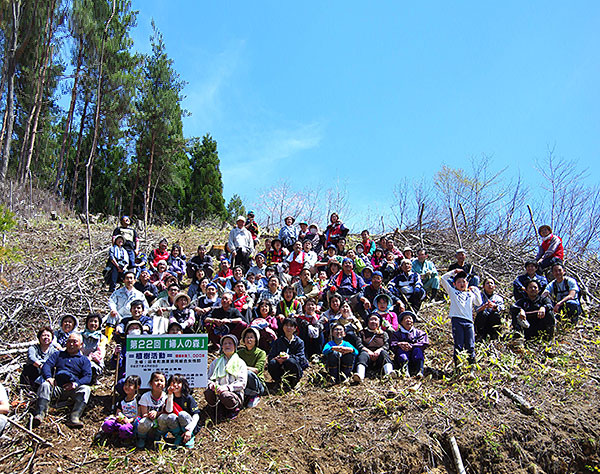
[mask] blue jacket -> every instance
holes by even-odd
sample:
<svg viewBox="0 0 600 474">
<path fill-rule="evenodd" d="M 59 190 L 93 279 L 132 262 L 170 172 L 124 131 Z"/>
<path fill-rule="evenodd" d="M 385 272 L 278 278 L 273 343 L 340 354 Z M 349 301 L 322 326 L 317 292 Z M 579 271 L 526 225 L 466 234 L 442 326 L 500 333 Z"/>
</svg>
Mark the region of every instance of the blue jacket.
<svg viewBox="0 0 600 474">
<path fill-rule="evenodd" d="M 56 385 L 60 386 L 73 381 L 79 385 L 90 385 L 92 378 L 92 372 L 90 360 L 80 352 L 75 355 L 71 355 L 66 351 L 60 351 L 52 354 L 43 365 L 41 370 L 43 379 L 46 380 L 52 377 L 56 378 Z"/>
<path fill-rule="evenodd" d="M 295 335 L 291 342 L 284 336 L 281 336 L 272 343 L 270 352 L 267 359 L 271 360 L 277 357 L 282 352 L 288 353 L 290 357 L 294 357 L 303 369 L 307 368 L 309 364 L 305 356 L 304 341 Z"/>
</svg>

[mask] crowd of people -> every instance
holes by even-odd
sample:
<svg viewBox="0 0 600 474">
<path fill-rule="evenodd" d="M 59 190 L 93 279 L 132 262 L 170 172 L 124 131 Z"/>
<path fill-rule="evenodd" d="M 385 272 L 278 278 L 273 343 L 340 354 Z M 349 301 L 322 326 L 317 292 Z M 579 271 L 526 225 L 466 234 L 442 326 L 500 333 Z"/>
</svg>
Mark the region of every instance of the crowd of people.
<svg viewBox="0 0 600 474">
<path fill-rule="evenodd" d="M 67 423 L 74 428 L 84 426 L 80 418 L 89 400 L 91 388 L 104 369 L 107 344 L 112 340 L 116 343 L 112 364 L 117 367 L 119 399 L 114 412 L 102 425 L 102 431 L 121 440 L 136 439 L 137 447 L 172 434 L 175 445 L 193 446 L 200 413 L 186 379 L 178 373 L 167 378 L 163 372 L 154 372 L 149 381 L 150 391 L 138 396 L 141 380 L 124 372 L 125 341 L 128 335 L 206 333 L 216 357 L 209 366 L 208 385 L 203 393 L 207 405 L 232 418 L 244 407 L 255 407 L 271 388 L 294 389 L 309 365 L 322 363 L 331 381 L 360 383 L 367 377 L 423 377 L 425 369 L 425 353 L 430 343 L 427 333 L 418 327 L 422 303 L 448 297 L 456 368 L 463 366 L 462 353 L 470 364 L 475 361 L 475 340 L 499 337 L 505 312 L 510 315 L 513 334 L 526 339 L 553 337 L 557 317 L 575 324 L 582 311 L 578 283 L 564 273 L 562 240 L 546 224 L 538 229 L 543 242 L 535 259 L 525 262 L 524 271 L 513 282 L 513 303 L 508 305 L 496 290 L 496 282 L 488 276 L 482 280 L 463 248 L 455 251 L 455 261 L 441 274 L 425 249 L 396 248 L 393 240 L 383 237 L 373 241 L 367 229 L 361 232 L 361 241 L 351 249 L 346 240 L 349 230 L 335 213 L 322 233 L 317 225 L 287 217 L 277 237 L 262 239 L 252 211 L 247 217 L 239 216 L 228 237 L 224 253 L 214 261 L 202 244 L 189 260 L 180 245 L 162 239 L 147 256 L 141 252 L 139 240 L 126 215 L 115 230 L 104 276 L 110 290 L 107 315 L 89 314 L 81 331 L 75 315 L 64 315 L 57 330 L 45 326 L 37 332 L 39 343 L 29 349 L 27 364 L 22 371 L 22 382 L 37 390 L 34 426 L 42 424 L 52 399 L 72 398 L 74 405 Z"/>
</svg>

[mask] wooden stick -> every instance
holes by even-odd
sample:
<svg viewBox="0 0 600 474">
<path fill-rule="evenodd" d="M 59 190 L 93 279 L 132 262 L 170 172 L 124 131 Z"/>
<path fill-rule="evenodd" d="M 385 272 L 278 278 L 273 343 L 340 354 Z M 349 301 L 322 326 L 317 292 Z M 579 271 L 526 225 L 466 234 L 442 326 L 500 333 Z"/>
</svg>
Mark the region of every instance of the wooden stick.
<svg viewBox="0 0 600 474">
<path fill-rule="evenodd" d="M 466 474 L 466 471 L 464 467 L 459 449 L 456 440 L 453 435 L 450 439 L 451 448 L 455 464 L 458 474 Z"/>
<path fill-rule="evenodd" d="M 461 238 L 457 228 L 454 212 L 451 206 L 449 209 L 453 226 L 459 245 L 460 248 L 463 248 Z"/>
<path fill-rule="evenodd" d="M 7 421 L 16 427 L 20 429 L 28 434 L 37 441 L 43 444 L 48 446 L 53 447 L 53 444 L 38 435 L 32 431 L 23 426 L 10 418 L 7 417 Z"/>
<path fill-rule="evenodd" d="M 535 223 L 531 207 L 529 206 L 531 205 L 527 205 L 528 210 L 529 212 L 531 223 L 533 227 L 534 232 L 536 237 L 536 241 L 538 244 L 539 246 L 539 237 L 537 227 Z"/>
<path fill-rule="evenodd" d="M 112 407 L 113 409 L 116 401 L 116 394 L 117 390 L 116 389 L 119 378 L 119 372 L 121 356 L 121 352 L 119 352 L 116 363 L 116 367 L 115 374 L 113 391 L 112 400 Z"/>
<path fill-rule="evenodd" d="M 418 225 L 421 248 L 424 248 L 424 245 L 422 231 L 422 219 L 424 212 L 425 205 L 426 204 L 422 203 L 418 216 Z"/>
<path fill-rule="evenodd" d="M 465 231 L 469 232 L 468 228 L 468 224 L 467 221 L 466 214 L 463 207 L 461 203 L 459 203 L 459 208 L 461 212 L 464 221 L 465 227 Z"/>
<path fill-rule="evenodd" d="M 502 388 L 502 393 L 512 400 L 524 414 L 530 415 L 534 413 L 534 407 L 526 400 L 522 396 L 517 394 L 513 392 L 509 389 L 505 387 Z"/>
</svg>

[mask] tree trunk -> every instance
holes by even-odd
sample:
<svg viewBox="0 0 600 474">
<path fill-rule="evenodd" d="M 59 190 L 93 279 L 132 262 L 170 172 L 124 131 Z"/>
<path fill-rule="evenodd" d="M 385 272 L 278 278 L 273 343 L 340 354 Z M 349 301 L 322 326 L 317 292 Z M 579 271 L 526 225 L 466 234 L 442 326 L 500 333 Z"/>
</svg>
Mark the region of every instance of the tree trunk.
<svg viewBox="0 0 600 474">
<path fill-rule="evenodd" d="M 148 223 L 148 215 L 151 185 L 152 171 L 154 158 L 155 148 L 155 133 L 153 129 L 151 137 L 151 146 L 149 162 L 148 167 L 148 174 L 147 178 L 146 189 L 144 199 L 145 199 L 144 216 L 144 223 L 147 229 Z"/>
<path fill-rule="evenodd" d="M 74 173 L 70 195 L 69 202 L 70 207 L 73 207 L 74 202 L 74 198 L 77 190 L 77 185 L 79 177 L 80 160 L 81 154 L 81 145 L 87 110 L 89 103 L 89 94 L 86 94 L 80 124 L 76 148 L 76 153 L 74 169 Z"/>
<path fill-rule="evenodd" d="M 70 132 L 77 95 L 77 89 L 79 77 L 83 56 L 83 35 L 80 35 L 79 40 L 79 52 L 74 77 L 74 81 L 71 93 L 71 100 L 63 136 L 57 169 L 57 173 L 53 189 L 54 193 L 57 193 L 63 173 L 63 165 L 67 142 Z"/>
<path fill-rule="evenodd" d="M 86 166 L 85 208 L 87 232 L 90 254 L 90 258 L 93 251 L 91 236 L 89 216 L 89 199 L 91 188 L 92 176 L 91 172 L 93 167 L 94 156 L 98 138 L 99 120 L 101 100 L 101 94 L 102 74 L 104 55 L 104 49 L 108 28 L 111 21 L 114 16 L 116 8 L 116 0 L 113 0 L 112 5 L 112 11 L 111 15 L 107 21 L 102 39 L 98 76 L 97 92 L 96 99 L 96 108 L 94 120 L 94 127 L 93 140 L 91 145 L 90 152 Z"/>
<path fill-rule="evenodd" d="M 37 99 L 34 108 L 35 112 L 29 145 L 25 159 L 25 163 L 23 167 L 23 173 L 21 181 L 24 182 L 25 177 L 29 172 L 30 167 L 37 134 L 39 118 L 43 103 L 43 97 L 48 67 L 52 60 L 52 40 L 54 29 L 54 24 L 53 20 L 56 1 L 52 1 L 48 7 L 46 27 L 45 36 L 46 34 L 46 42 L 42 62 L 43 68 L 39 79 L 38 86 Z"/>
<path fill-rule="evenodd" d="M 9 163 L 13 129 L 14 123 L 14 81 L 16 70 L 16 66 L 17 46 L 21 13 L 21 0 L 13 0 L 12 5 L 13 26 L 9 50 L 9 54 L 7 59 L 8 63 L 6 104 L 6 122 L 7 122 L 2 152 L 2 162 L 0 166 L 0 181 L 5 181 Z"/>
<path fill-rule="evenodd" d="M 134 181 L 132 188 L 130 204 L 129 209 L 129 216 L 133 215 L 135 197 L 139 183 L 140 165 L 140 159 L 138 158 L 136 170 L 136 173 Z"/>
</svg>

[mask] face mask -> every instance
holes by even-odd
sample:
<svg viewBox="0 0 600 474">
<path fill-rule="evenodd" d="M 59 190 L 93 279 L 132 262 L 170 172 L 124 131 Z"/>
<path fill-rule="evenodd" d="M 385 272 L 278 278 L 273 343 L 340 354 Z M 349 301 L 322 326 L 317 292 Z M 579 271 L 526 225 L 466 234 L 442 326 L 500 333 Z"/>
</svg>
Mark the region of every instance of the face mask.
<svg viewBox="0 0 600 474">
<path fill-rule="evenodd" d="M 132 329 L 127 333 L 130 335 L 141 335 L 141 330 L 137 328 L 133 329 Z"/>
</svg>

